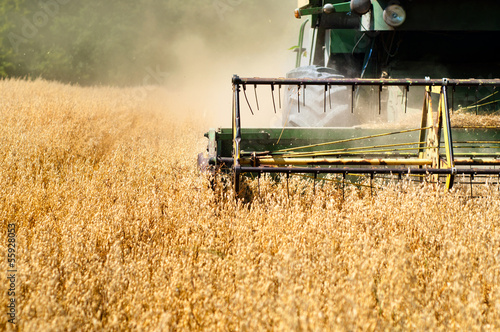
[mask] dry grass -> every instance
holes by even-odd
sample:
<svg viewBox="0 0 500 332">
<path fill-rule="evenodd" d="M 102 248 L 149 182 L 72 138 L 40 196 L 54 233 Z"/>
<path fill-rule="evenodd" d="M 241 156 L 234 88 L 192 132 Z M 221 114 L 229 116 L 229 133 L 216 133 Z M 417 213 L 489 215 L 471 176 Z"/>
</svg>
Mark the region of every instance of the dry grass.
<svg viewBox="0 0 500 332">
<path fill-rule="evenodd" d="M 484 115 L 484 114 L 475 115 L 475 113 L 469 112 L 461 112 L 460 110 L 451 115 L 451 122 L 453 126 L 462 127 L 500 127 L 500 115 L 496 113 Z"/>
<path fill-rule="evenodd" d="M 154 101 L 133 97 L 135 90 L 71 87 L 42 81 L 28 82 L 11 80 L 0 82 L 1 105 L 0 150 L 0 214 L 4 230 L 13 220 L 18 224 L 19 329 L 48 331 L 111 330 L 284 330 L 499 330 L 500 324 L 500 201 L 495 187 L 485 197 L 467 201 L 457 193 L 445 193 L 428 188 L 388 188 L 372 197 L 361 191 L 350 189 L 345 198 L 331 185 L 316 189 L 316 195 L 298 179 L 291 180 L 289 198 L 283 183 L 261 180 L 260 195 L 251 205 L 235 205 L 231 191 L 208 190 L 208 180 L 196 173 L 195 154 L 203 148 L 203 124 L 174 118 Z M 7 304 L 6 281 L 0 284 L 0 303 Z M 12 329 L 5 314 L 0 315 L 0 328 Z M 5 258 L 6 235 L 0 245 Z"/>
</svg>

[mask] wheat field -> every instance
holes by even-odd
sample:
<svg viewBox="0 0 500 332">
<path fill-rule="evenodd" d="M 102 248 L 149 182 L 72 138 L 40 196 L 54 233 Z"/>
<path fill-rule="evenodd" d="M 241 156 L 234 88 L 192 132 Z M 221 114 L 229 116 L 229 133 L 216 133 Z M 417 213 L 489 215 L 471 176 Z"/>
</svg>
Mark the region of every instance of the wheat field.
<svg viewBox="0 0 500 332">
<path fill-rule="evenodd" d="M 0 80 L 0 213 L 3 230 L 0 242 L 4 276 L 7 272 L 7 226 L 15 222 L 17 247 L 16 324 L 7 322 L 8 281 L 0 282 L 1 329 L 27 331 L 93 331 L 97 330 L 184 331 L 301 331 L 460 330 L 500 330 L 500 202 L 497 186 L 485 187 L 486 195 L 471 200 L 459 192 L 447 192 L 427 186 L 392 185 L 371 195 L 351 187 L 344 195 L 328 183 L 314 190 L 300 179 L 291 178 L 288 195 L 284 183 L 261 179 L 258 195 L 249 203 L 235 201 L 233 191 L 222 182 L 212 191 L 209 179 L 196 171 L 196 154 L 204 149 L 204 121 L 187 109 L 165 109 L 164 96 L 160 90 L 69 86 L 37 79 L 33 81 Z M 255 190 L 255 180 L 247 185 Z"/>
</svg>

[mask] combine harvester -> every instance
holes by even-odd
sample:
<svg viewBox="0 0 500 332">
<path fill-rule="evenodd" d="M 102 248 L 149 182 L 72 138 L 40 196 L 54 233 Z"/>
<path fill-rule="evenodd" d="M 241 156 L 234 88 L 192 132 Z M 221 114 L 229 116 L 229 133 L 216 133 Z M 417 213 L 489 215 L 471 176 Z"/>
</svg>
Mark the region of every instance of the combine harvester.
<svg viewBox="0 0 500 332">
<path fill-rule="evenodd" d="M 396 1 L 376 0 L 328 1 L 310 0 L 300 2 L 294 17 L 304 20 L 300 31 L 296 67 L 283 78 L 249 78 L 233 77 L 232 128 L 211 129 L 206 135 L 209 140 L 207 152 L 197 156 L 201 169 L 230 170 L 234 176 L 234 189 L 239 194 L 241 182 L 245 175 L 259 176 L 266 173 L 298 174 L 316 179 L 339 181 L 344 186 L 346 182 L 357 183 L 378 178 L 395 178 L 410 177 L 415 180 L 442 183 L 447 190 L 458 184 L 470 186 L 471 196 L 473 184 L 486 183 L 499 185 L 500 172 L 500 121 L 494 115 L 498 111 L 497 88 L 500 84 L 500 56 L 497 38 L 500 34 L 500 0 L 406 0 Z M 274 119 L 275 124 L 257 128 L 242 127 L 246 120 L 253 117 Z M 311 23 L 310 49 L 305 49 L 305 26 Z M 270 100 L 264 104 L 262 94 Z"/>
</svg>

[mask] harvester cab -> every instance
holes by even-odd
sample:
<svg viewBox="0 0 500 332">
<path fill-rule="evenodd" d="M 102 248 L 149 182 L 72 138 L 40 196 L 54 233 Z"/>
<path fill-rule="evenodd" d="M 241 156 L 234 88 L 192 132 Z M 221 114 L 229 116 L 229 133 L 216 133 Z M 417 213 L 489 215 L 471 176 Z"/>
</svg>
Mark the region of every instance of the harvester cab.
<svg viewBox="0 0 500 332">
<path fill-rule="evenodd" d="M 283 78 L 241 78 L 235 75 L 232 80 L 233 87 L 232 128 L 211 129 L 206 135 L 209 140 L 207 152 L 198 156 L 200 168 L 230 170 L 234 176 L 234 186 L 238 194 L 243 174 L 260 175 L 264 173 L 307 174 L 316 178 L 341 177 L 344 184 L 346 176 L 388 177 L 397 176 L 442 183 L 448 189 L 456 183 L 498 182 L 500 174 L 500 121 L 494 116 L 498 109 L 497 88 L 500 84 L 500 62 L 497 41 L 500 34 L 500 2 L 493 0 L 470 1 L 466 0 L 354 0 L 350 1 L 328 0 L 300 0 L 294 16 L 303 20 L 296 48 L 296 67 Z M 248 128 L 243 126 L 245 117 L 254 115 L 259 107 L 258 92 L 272 95 L 269 118 L 275 113 L 282 119 L 275 127 Z M 306 27 L 311 30 L 306 39 Z M 252 90 L 253 100 L 247 90 Z"/>
</svg>

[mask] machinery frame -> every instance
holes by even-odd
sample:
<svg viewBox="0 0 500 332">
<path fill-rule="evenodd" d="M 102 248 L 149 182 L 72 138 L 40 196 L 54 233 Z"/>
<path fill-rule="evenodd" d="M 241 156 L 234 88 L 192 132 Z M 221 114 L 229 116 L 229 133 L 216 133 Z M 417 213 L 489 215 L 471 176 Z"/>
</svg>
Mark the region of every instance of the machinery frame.
<svg viewBox="0 0 500 332">
<path fill-rule="evenodd" d="M 455 175 L 468 175 L 472 178 L 477 175 L 495 175 L 500 177 L 500 170 L 493 167 L 500 164 L 500 139 L 477 140 L 477 135 L 469 139 L 454 141 L 450 118 L 449 91 L 459 87 L 500 87 L 500 79 L 366 79 L 356 78 L 300 79 L 278 78 L 241 78 L 234 75 L 233 80 L 232 134 L 233 150 L 231 158 L 223 158 L 225 163 L 230 166 L 234 176 L 234 190 L 239 194 L 242 175 L 246 173 L 255 173 L 259 175 L 264 173 L 303 174 L 313 174 L 315 179 L 319 174 L 365 174 L 373 178 L 376 174 L 413 175 L 426 175 L 439 182 L 439 176 L 445 176 L 445 190 L 451 189 L 455 181 Z M 324 86 L 325 112 L 327 95 L 330 87 L 336 85 L 349 86 L 354 98 L 354 92 L 358 86 L 377 86 L 380 92 L 384 86 L 401 86 L 407 90 L 415 85 L 425 87 L 424 99 L 420 127 L 390 132 L 384 132 L 343 139 L 268 151 L 246 151 L 241 148 L 245 138 L 241 118 L 241 89 L 244 93 L 247 103 L 246 90 L 247 86 L 269 86 L 273 94 L 273 104 L 276 110 L 274 95 L 275 87 L 296 86 L 304 91 L 307 85 Z M 350 147 L 342 147 L 343 143 L 370 141 L 379 137 L 408 134 L 418 133 L 418 141 L 401 141 L 390 144 Z M 479 126 L 453 129 L 461 134 L 476 130 L 487 131 L 487 135 L 499 136 L 500 128 Z M 436 111 L 432 106 L 432 93 L 439 93 L 439 104 Z M 335 145 L 341 148 L 333 149 L 324 149 Z M 482 152 L 475 152 L 479 143 Z M 300 96 L 297 111 L 300 113 Z M 340 130 L 332 127 L 331 131 Z"/>
</svg>

